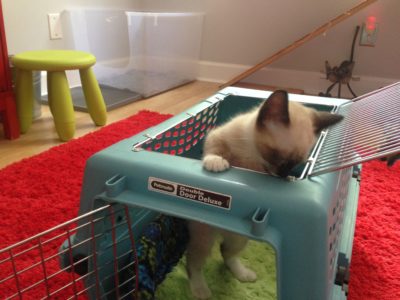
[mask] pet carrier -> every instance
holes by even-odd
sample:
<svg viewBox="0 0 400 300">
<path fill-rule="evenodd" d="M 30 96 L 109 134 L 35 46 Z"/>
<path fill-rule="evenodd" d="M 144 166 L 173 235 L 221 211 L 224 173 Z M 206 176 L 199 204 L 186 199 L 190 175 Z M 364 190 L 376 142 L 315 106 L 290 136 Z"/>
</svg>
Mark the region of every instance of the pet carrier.
<svg viewBox="0 0 400 300">
<path fill-rule="evenodd" d="M 293 171 L 291 181 L 240 168 L 232 168 L 222 173 L 211 173 L 203 170 L 201 160 L 203 139 L 209 129 L 226 121 L 234 115 L 256 106 L 269 96 L 270 92 L 229 87 L 182 113 L 144 132 L 115 144 L 93 155 L 87 162 L 81 196 L 79 217 L 32 239 L 42 241 L 41 244 L 64 239 L 58 253 L 62 270 L 70 272 L 72 280 L 58 290 L 48 291 L 43 295 L 56 296 L 60 289 L 71 289 L 71 298 L 85 294 L 91 299 L 137 299 L 141 295 L 151 298 L 157 286 L 184 252 L 188 236 L 184 220 L 194 220 L 237 233 L 272 246 L 275 253 L 277 298 L 281 300 L 302 299 L 308 300 L 333 299 L 346 299 L 347 286 L 358 197 L 361 163 L 400 151 L 399 131 L 400 125 L 398 121 L 400 93 L 400 82 L 358 98 L 353 101 L 291 94 L 289 98 L 314 108 L 344 115 L 344 120 L 330 129 L 322 132 L 307 162 Z M 23 293 L 17 283 L 15 298 Z M 18 283 L 18 275 L 9 275 L 14 280 Z M 13 265 L 14 256 L 7 260 Z M 153 261 L 150 252 L 157 256 Z M 44 281 L 51 280 L 46 275 Z M 49 238 L 42 237 L 51 233 Z"/>
</svg>

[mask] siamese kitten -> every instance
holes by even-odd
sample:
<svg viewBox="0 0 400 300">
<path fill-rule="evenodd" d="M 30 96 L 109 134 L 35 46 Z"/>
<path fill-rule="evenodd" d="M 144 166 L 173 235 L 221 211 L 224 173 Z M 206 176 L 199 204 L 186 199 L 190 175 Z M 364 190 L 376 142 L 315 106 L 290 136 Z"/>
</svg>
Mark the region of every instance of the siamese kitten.
<svg viewBox="0 0 400 300">
<path fill-rule="evenodd" d="M 314 110 L 295 102 L 288 102 L 288 95 L 286 91 L 277 90 L 262 105 L 249 112 L 238 115 L 225 124 L 210 131 L 206 138 L 204 146 L 203 166 L 207 170 L 213 172 L 221 172 L 232 166 L 240 167 L 270 173 L 282 177 L 287 177 L 294 166 L 306 160 L 319 132 L 325 128 L 335 124 L 341 120 L 342 116 Z M 221 253 L 226 265 L 237 279 L 243 282 L 255 281 L 257 277 L 255 272 L 242 265 L 238 257 L 239 252 L 247 245 L 247 238 L 233 233 L 216 229 L 206 224 L 189 221 L 190 240 L 187 252 L 187 268 L 192 294 L 199 299 L 206 299 L 210 297 L 211 293 L 202 274 L 202 268 L 213 246 L 215 235 L 218 233 L 222 235 Z"/>
</svg>

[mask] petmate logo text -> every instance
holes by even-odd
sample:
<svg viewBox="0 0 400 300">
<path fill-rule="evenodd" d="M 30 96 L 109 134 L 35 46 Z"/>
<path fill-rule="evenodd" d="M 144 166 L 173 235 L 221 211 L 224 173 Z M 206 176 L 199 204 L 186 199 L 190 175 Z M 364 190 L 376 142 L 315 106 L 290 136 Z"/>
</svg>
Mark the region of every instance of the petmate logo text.
<svg viewBox="0 0 400 300">
<path fill-rule="evenodd" d="M 224 209 L 230 209 L 232 197 L 228 195 L 221 194 L 206 190 L 173 182 L 158 178 L 153 177 L 149 177 L 148 184 L 148 189 L 155 192 L 167 194 L 190 200 L 213 206 Z"/>
</svg>

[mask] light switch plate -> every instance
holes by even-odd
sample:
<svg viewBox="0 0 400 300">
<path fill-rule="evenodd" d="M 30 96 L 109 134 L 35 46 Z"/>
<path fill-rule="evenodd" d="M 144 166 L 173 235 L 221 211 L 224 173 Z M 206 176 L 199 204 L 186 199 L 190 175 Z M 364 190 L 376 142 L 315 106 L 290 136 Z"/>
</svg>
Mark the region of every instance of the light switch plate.
<svg viewBox="0 0 400 300">
<path fill-rule="evenodd" d="M 59 13 L 49 13 L 48 16 L 48 23 L 49 27 L 50 39 L 60 39 L 63 37 L 62 30 L 61 22 Z"/>
</svg>

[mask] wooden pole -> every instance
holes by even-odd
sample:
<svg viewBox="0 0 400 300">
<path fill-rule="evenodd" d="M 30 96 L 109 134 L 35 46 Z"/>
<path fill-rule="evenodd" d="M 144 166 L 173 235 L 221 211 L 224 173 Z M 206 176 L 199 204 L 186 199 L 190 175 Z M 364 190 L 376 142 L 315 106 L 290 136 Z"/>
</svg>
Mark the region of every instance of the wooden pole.
<svg viewBox="0 0 400 300">
<path fill-rule="evenodd" d="M 352 8 L 346 12 L 340 15 L 328 22 L 306 35 L 301 38 L 290 45 L 280 50 L 274 54 L 242 73 L 227 82 L 220 87 L 222 88 L 230 86 L 247 77 L 262 68 L 268 65 L 297 48 L 314 38 L 320 35 L 339 23 L 366 7 L 378 0 L 364 0 L 364 1 Z"/>
</svg>

